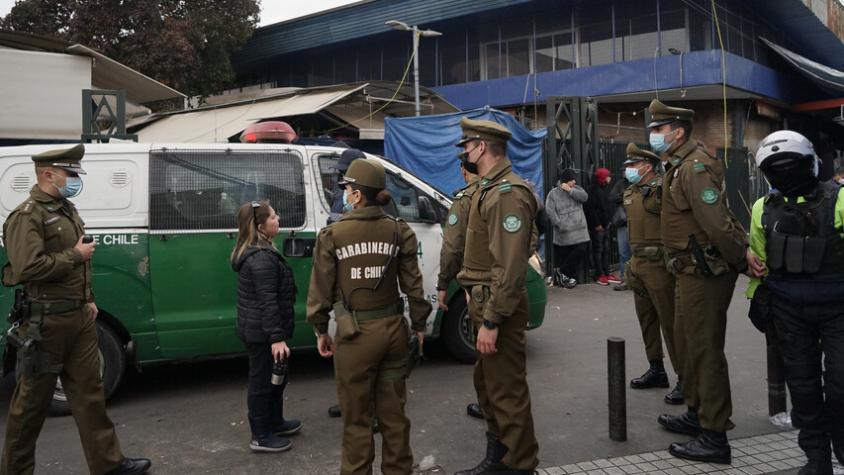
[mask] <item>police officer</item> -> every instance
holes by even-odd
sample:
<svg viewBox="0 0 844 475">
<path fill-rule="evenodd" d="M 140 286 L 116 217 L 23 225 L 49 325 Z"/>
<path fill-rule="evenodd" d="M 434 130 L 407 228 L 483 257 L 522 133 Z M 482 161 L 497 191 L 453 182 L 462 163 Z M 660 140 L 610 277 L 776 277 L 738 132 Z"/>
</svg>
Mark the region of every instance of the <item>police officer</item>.
<svg viewBox="0 0 844 475">
<path fill-rule="evenodd" d="M 464 148 L 463 155 L 466 169 L 482 177 L 472 198 L 468 221 L 463 266 L 457 278 L 467 293 L 470 314 L 478 333 L 476 345 L 479 354 L 475 365 L 474 382 L 479 402 L 487 422 L 487 454 L 475 468 L 457 472 L 461 475 L 490 473 L 530 474 L 537 465 L 538 445 L 535 436 L 526 376 L 525 337 L 529 311 L 525 279 L 531 248 L 533 221 L 537 208 L 536 198 L 527 183 L 512 170 L 512 165 L 506 157 L 506 144 L 512 135 L 506 128 L 494 122 L 463 118 L 461 122 L 463 136 L 458 145 Z"/>
<path fill-rule="evenodd" d="M 679 416 L 661 415 L 657 421 L 670 431 L 696 436 L 691 442 L 670 444 L 669 452 L 677 457 L 700 461 L 727 464 L 731 463 L 731 451 L 725 432 L 735 427 L 730 418 L 732 411 L 729 376 L 724 350 L 727 312 L 739 272 L 745 271 L 747 247 L 745 231 L 728 209 L 723 194 L 724 173 L 721 163 L 710 155 L 691 138 L 694 110 L 667 106 L 654 99 L 649 108 L 653 121 L 649 124 L 651 149 L 667 161 L 662 197 L 661 226 L 662 240 L 669 270 L 675 274 L 676 313 L 675 334 L 684 350 L 683 393 L 689 411 Z"/>
<path fill-rule="evenodd" d="M 36 442 L 52 399 L 58 377 L 61 381 L 77 425 L 88 466 L 92 474 L 144 474 L 151 465 L 150 460 L 125 458 L 121 451 L 113 424 L 106 413 L 102 382 L 99 374 L 98 341 L 95 320 L 98 312 L 91 288 L 91 260 L 96 244 L 83 242 L 84 224 L 75 207 L 68 199 L 77 196 L 82 190 L 81 174 L 86 174 L 79 164 L 85 152 L 83 144 L 72 147 L 48 151 L 34 156 L 37 183 L 30 192 L 30 197 L 10 214 L 2 229 L 9 261 L 3 268 L 3 284 L 7 286 L 23 285 L 25 300 L 18 316 L 17 340 L 35 340 L 34 347 L 19 348 L 17 352 L 17 383 L 9 408 L 0 474 L 30 474 L 34 472 Z"/>
<path fill-rule="evenodd" d="M 377 417 L 382 438 L 382 473 L 409 475 L 413 460 L 409 442 L 410 423 L 404 413 L 409 339 L 400 290 L 407 295 L 412 328 L 421 344 L 431 305 L 424 300 L 422 280 L 417 261 L 417 238 L 406 222 L 387 216 L 380 207 L 390 200 L 385 188 L 386 175 L 382 164 L 370 159 L 356 159 L 350 166 L 341 182 L 345 189 L 344 202 L 354 208 L 337 222 L 322 229 L 317 238 L 307 304 L 307 319 L 316 329 L 319 353 L 325 357 L 334 356 L 335 376 L 344 425 L 341 474 L 371 474 L 374 452 L 371 421 Z M 329 313 L 333 310 L 337 326 L 336 343 L 328 333 Z"/>
<path fill-rule="evenodd" d="M 800 429 L 798 441 L 808 460 L 799 475 L 832 475 L 830 441 L 839 461 L 844 463 L 844 236 L 844 196 L 839 185 L 832 181 L 820 182 L 818 178 L 819 161 L 809 140 L 795 131 L 777 131 L 762 140 L 755 159 L 773 189 L 770 194 L 756 202 L 752 208 L 750 242 L 752 254 L 747 263 L 757 276 L 767 273 L 760 288 L 750 289 L 754 299 L 752 307 L 758 311 L 754 323 L 763 328 L 772 320 L 784 360 L 785 376 L 792 402 L 792 419 L 794 426 Z"/>
<path fill-rule="evenodd" d="M 466 185 L 461 189 L 456 191 L 443 230 L 443 242 L 440 255 L 440 270 L 437 281 L 438 307 L 444 312 L 448 311 L 447 298 L 447 291 L 450 284 L 454 279 L 462 266 L 463 256 L 465 245 L 467 220 L 472 196 L 477 186 L 477 175 L 467 171 L 461 159 L 460 171 Z M 467 414 L 473 417 L 483 419 L 483 413 L 478 403 L 467 404 Z"/>
<path fill-rule="evenodd" d="M 331 207 L 331 221 L 337 221 L 344 212 L 343 194 L 345 193 L 344 187 L 339 184 L 343 175 L 346 172 L 352 161 L 359 158 L 365 158 L 363 152 L 357 149 L 350 148 L 343 151 L 335 169 L 337 173 L 337 184 L 333 192 Z"/>
<path fill-rule="evenodd" d="M 663 362 L 662 340 L 664 339 L 671 364 L 678 377 L 676 387 L 663 398 L 667 404 L 683 404 L 683 399 L 680 378 L 682 371 L 682 354 L 678 352 L 674 334 L 674 290 L 675 280 L 664 264 L 660 225 L 662 178 L 657 171 L 661 169 L 659 156 L 649 151 L 641 149 L 631 142 L 627 147 L 627 159 L 624 163 L 626 180 L 632 184 L 624 191 L 623 204 L 626 212 L 632 256 L 629 262 L 625 279 L 634 292 L 634 302 L 644 341 L 650 368 L 641 376 L 630 381 L 632 389 L 640 389 L 670 386 Z"/>
</svg>

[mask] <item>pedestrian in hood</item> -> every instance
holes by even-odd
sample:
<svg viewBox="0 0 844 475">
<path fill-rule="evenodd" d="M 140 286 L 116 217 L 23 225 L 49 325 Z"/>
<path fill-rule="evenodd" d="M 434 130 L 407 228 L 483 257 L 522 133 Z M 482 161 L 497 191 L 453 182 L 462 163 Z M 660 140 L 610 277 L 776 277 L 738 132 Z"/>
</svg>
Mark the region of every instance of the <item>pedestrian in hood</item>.
<svg viewBox="0 0 844 475">
<path fill-rule="evenodd" d="M 598 168 L 594 173 L 593 183 L 588 192 L 589 197 L 584 208 L 589 229 L 592 247 L 592 271 L 596 282 L 602 285 L 608 285 L 609 281 L 610 227 L 613 209 L 610 199 L 611 188 L 609 185 L 611 181 L 610 171 L 606 168 Z"/>
<path fill-rule="evenodd" d="M 293 335 L 294 321 L 294 307 L 296 292 L 292 271 L 273 243 L 273 238 L 279 233 L 279 217 L 268 201 L 254 201 L 241 206 L 237 216 L 239 232 L 236 245 L 231 256 L 232 269 L 238 274 L 236 335 L 244 342 L 249 359 L 249 374 L 247 395 L 248 417 L 252 436 L 249 448 L 256 452 L 279 452 L 288 450 L 293 443 L 285 437 L 296 433 L 303 427 L 300 420 L 283 418 L 283 393 L 287 383 L 286 364 L 290 356 L 290 350 L 286 342 Z M 271 382 L 275 375 L 283 379 Z M 274 372 L 277 363 L 279 370 Z"/>
</svg>

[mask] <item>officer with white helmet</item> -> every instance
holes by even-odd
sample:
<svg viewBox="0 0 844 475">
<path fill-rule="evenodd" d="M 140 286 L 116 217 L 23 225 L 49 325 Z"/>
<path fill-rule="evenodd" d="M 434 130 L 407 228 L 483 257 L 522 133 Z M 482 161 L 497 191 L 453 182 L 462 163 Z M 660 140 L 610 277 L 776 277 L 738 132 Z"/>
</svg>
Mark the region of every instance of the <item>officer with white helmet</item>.
<svg viewBox="0 0 844 475">
<path fill-rule="evenodd" d="M 748 289 L 748 297 L 752 298 L 750 316 L 755 326 L 761 330 L 772 329 L 784 357 L 786 380 L 792 400 L 792 422 L 800 431 L 798 441 L 809 462 L 799 471 L 799 475 L 832 474 L 831 453 L 833 449 L 839 461 L 844 462 L 844 330 L 844 198 L 840 185 L 832 181 L 821 182 L 818 177 L 819 162 L 811 142 L 805 137 L 793 131 L 778 131 L 763 139 L 756 155 L 756 163 L 772 187 L 771 193 L 754 203 L 751 220 L 749 267 L 755 276 Z"/>
</svg>

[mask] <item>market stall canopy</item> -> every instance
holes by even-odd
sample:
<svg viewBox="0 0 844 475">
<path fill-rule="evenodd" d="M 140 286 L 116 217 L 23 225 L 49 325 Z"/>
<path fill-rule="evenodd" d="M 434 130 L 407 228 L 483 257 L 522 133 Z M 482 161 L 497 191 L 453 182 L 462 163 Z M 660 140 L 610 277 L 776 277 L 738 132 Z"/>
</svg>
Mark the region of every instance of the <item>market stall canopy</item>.
<svg viewBox="0 0 844 475">
<path fill-rule="evenodd" d="M 763 42 L 793 67 L 801 74 L 826 91 L 837 96 L 844 94 L 844 72 L 814 61 L 768 40 L 760 37 Z"/>
</svg>

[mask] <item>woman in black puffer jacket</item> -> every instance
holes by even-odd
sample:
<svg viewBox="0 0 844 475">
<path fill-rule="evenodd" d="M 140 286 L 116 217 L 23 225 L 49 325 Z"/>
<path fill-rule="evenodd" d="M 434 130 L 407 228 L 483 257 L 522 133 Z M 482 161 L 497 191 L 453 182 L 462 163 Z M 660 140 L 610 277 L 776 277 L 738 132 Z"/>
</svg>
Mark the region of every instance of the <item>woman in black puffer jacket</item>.
<svg viewBox="0 0 844 475">
<path fill-rule="evenodd" d="M 245 203 L 240 209 L 237 216 L 239 232 L 236 246 L 231 255 L 232 269 L 238 273 L 236 334 L 245 344 L 249 358 L 249 376 L 247 400 L 249 421 L 252 436 L 250 446 L 253 451 L 278 452 L 289 449 L 293 443 L 283 436 L 295 434 L 303 425 L 299 420 L 283 418 L 283 392 L 287 382 L 286 373 L 281 385 L 270 384 L 274 362 L 286 360 L 291 354 L 286 342 L 293 334 L 296 291 L 292 271 L 273 243 L 273 238 L 279 233 L 279 219 L 268 201 Z"/>
</svg>

